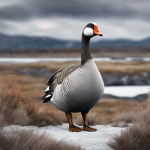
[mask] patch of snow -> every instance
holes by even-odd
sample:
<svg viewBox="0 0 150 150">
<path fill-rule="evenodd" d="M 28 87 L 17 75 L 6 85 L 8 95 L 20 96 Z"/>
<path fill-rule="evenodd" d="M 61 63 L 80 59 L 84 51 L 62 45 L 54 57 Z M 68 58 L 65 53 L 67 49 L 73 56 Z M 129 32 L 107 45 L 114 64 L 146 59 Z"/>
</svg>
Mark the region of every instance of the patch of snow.
<svg viewBox="0 0 150 150">
<path fill-rule="evenodd" d="M 54 62 L 54 61 L 58 62 L 71 61 L 81 61 L 81 58 L 80 57 L 60 58 L 56 58 L 52 57 L 54 58 L 0 58 L 0 63 L 3 64 L 3 63 L 5 64 L 20 63 L 31 63 L 35 62 L 48 61 Z M 121 58 L 115 59 L 114 59 L 110 57 L 96 57 L 98 58 L 93 58 L 94 61 L 102 61 L 115 62 L 119 62 L 134 61 L 150 61 L 150 58 L 148 57 L 128 57 L 120 59 Z"/>
<path fill-rule="evenodd" d="M 132 97 L 137 96 L 137 95 L 146 93 L 150 90 L 150 86 L 105 86 L 104 94 L 109 94 L 121 97 Z"/>
<path fill-rule="evenodd" d="M 62 125 L 54 126 L 40 127 L 40 128 L 33 126 L 21 126 L 17 125 L 7 126 L 2 129 L 9 132 L 13 129 L 19 130 L 18 129 L 18 128 L 22 130 L 34 130 L 34 133 L 42 134 L 44 132 L 50 136 L 51 136 L 57 140 L 63 140 L 69 143 L 72 143 L 80 145 L 80 146 L 85 148 L 87 150 L 111 150 L 111 149 L 108 145 L 107 147 L 107 142 L 116 134 L 120 134 L 121 132 L 121 130 L 125 130 L 127 128 L 112 127 L 109 125 L 103 126 L 105 125 L 101 125 L 91 126 L 97 129 L 97 131 L 95 132 L 91 132 L 83 131 L 83 130 L 80 132 L 70 132 L 68 129 L 69 126 L 68 123 L 63 123 Z M 78 126 L 81 127 L 82 129 L 82 126 Z"/>
</svg>

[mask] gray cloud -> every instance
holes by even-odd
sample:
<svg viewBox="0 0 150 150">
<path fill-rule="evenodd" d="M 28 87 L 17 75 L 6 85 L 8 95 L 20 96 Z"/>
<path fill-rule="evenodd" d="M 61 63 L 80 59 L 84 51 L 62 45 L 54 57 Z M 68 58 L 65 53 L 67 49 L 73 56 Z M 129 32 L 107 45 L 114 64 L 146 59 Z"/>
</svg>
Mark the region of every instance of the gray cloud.
<svg viewBox="0 0 150 150">
<path fill-rule="evenodd" d="M 94 0 L 10 0 L 0 0 L 0 33 L 8 34 L 12 35 L 16 34 L 17 35 L 42 36 L 48 36 L 57 38 L 68 39 L 73 39 L 80 40 L 82 30 L 88 22 L 94 22 L 98 23 L 100 31 L 104 34 L 104 38 L 111 39 L 116 38 L 120 38 L 141 39 L 150 36 L 150 21 L 149 17 L 150 11 L 150 1 L 148 0 Z"/>
<path fill-rule="evenodd" d="M 71 40 L 69 39 L 80 40 L 81 38 L 81 34 L 83 29 L 88 22 L 95 22 L 97 23 L 99 27 L 99 31 L 105 35 L 101 38 L 104 39 L 115 39 L 119 38 L 134 39 L 142 39 L 148 37 L 150 34 L 150 28 L 149 23 L 143 22 L 139 20 L 136 19 L 132 20 L 121 20 L 123 21 L 117 20 L 109 19 L 87 18 L 84 19 L 80 18 L 58 17 L 54 18 L 52 17 L 47 17 L 49 18 L 38 19 L 34 19 L 27 21 L 22 22 L 10 21 L 5 21 L 5 24 L 2 25 L 6 27 L 2 31 L 0 28 L 0 32 L 12 35 L 18 35 L 37 36 L 41 36 L 52 37 L 62 39 L 66 39 Z M 101 39 L 99 36 L 92 39 L 93 40 L 99 40 Z M 1 27 L 1 22 L 0 25 Z"/>
<path fill-rule="evenodd" d="M 113 19 L 119 18 L 124 19 L 133 18 L 137 18 L 147 20 L 149 19 L 150 9 L 150 1 L 148 0 L 125 0 L 127 1 L 121 0 L 83 0 L 85 1 L 77 0 L 20 0 L 16 1 L 17 0 L 11 0 L 11 3 L 2 7 L 0 7 L 0 19 L 5 19 L 20 20 L 31 19 L 37 17 L 46 17 L 55 15 L 60 16 L 82 17 L 86 17 L 90 16 L 104 18 L 115 18 Z M 0 4 L 2 0 L 0 0 Z M 13 5 L 12 1 L 14 1 Z"/>
</svg>

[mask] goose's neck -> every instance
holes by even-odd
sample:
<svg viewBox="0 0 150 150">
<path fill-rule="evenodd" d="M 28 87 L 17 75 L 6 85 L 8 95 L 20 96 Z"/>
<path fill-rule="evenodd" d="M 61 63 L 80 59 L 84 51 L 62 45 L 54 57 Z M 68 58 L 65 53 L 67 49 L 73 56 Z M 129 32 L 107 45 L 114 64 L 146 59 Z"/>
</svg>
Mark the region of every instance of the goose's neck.
<svg viewBox="0 0 150 150">
<path fill-rule="evenodd" d="M 82 36 L 81 49 L 81 65 L 83 65 L 87 60 L 92 59 L 89 49 L 89 45 L 90 37 L 85 36 L 82 32 Z"/>
</svg>

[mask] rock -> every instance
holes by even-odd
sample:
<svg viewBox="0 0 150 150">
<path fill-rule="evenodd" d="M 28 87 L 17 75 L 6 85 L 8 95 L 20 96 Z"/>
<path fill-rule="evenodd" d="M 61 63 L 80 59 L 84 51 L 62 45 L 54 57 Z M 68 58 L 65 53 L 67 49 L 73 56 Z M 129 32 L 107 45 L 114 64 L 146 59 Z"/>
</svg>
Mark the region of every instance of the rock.
<svg viewBox="0 0 150 150">
<path fill-rule="evenodd" d="M 112 124 L 111 122 L 111 127 L 116 127 L 118 123 L 117 122 L 113 122 Z"/>
<path fill-rule="evenodd" d="M 19 70 L 15 72 L 19 73 L 32 76 L 37 77 L 44 76 L 48 78 L 50 78 L 55 72 L 56 71 L 52 71 L 45 68 L 21 68 L 23 69 L 19 69 Z"/>
<path fill-rule="evenodd" d="M 111 127 L 119 127 L 124 128 L 125 127 L 129 127 L 130 125 L 124 121 L 121 121 L 117 122 L 113 122 L 111 125 Z"/>
<path fill-rule="evenodd" d="M 104 111 L 107 113 L 114 113 L 114 110 L 112 109 L 108 109 Z"/>
<path fill-rule="evenodd" d="M 47 124 L 46 121 L 41 121 L 43 122 L 39 123 L 38 127 L 43 127 Z"/>
<path fill-rule="evenodd" d="M 125 121 L 122 121 L 118 122 L 116 127 L 129 127 L 129 126 Z"/>
<path fill-rule="evenodd" d="M 106 87 L 107 86 L 112 86 L 129 85 L 150 85 L 150 72 L 143 72 L 139 75 L 125 75 L 121 73 L 102 73 L 102 77 L 104 81 Z M 45 68 L 33 68 L 25 67 L 27 68 L 22 68 L 16 71 L 18 73 L 19 73 L 23 74 L 37 77 L 44 76 L 49 79 L 55 72 L 56 71 L 49 70 Z"/>
<path fill-rule="evenodd" d="M 142 94 L 138 95 L 132 98 L 134 99 L 142 102 L 143 101 L 149 98 L 148 94 Z"/>
<path fill-rule="evenodd" d="M 121 73 L 102 73 L 103 81 L 104 79 L 105 86 L 110 86 L 125 85 L 150 85 L 150 72 L 141 72 L 143 73 L 136 75 L 138 74 L 132 75 L 125 75 Z"/>
</svg>

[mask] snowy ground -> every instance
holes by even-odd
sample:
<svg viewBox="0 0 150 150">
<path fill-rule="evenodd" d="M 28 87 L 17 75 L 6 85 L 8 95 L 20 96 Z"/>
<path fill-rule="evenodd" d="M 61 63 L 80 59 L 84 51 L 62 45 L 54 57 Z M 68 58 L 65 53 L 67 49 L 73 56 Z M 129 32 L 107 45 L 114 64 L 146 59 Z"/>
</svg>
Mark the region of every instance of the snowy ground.
<svg viewBox="0 0 150 150">
<path fill-rule="evenodd" d="M 69 132 L 68 129 L 68 124 L 66 123 L 61 124 L 63 125 L 56 126 L 40 127 L 40 128 L 32 126 L 21 126 L 15 125 L 4 127 L 3 130 L 8 131 L 12 130 L 10 129 L 14 129 L 18 130 L 18 128 L 22 130 L 26 129 L 27 130 L 33 130 L 37 133 L 46 133 L 58 140 L 64 140 L 70 143 L 71 142 L 77 144 L 78 144 L 82 147 L 86 148 L 86 150 L 111 150 L 111 148 L 107 146 L 107 142 L 116 134 L 120 134 L 121 132 L 121 130 L 125 130 L 127 128 L 114 127 L 110 127 L 110 125 L 104 126 L 105 125 L 100 125 L 94 126 L 92 126 L 98 130 L 95 132 L 89 132 L 83 131 L 78 133 L 74 132 Z"/>
</svg>

